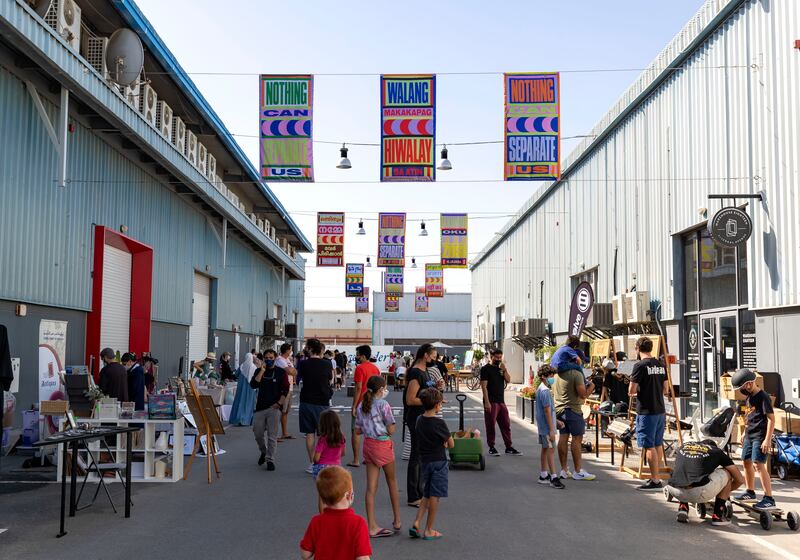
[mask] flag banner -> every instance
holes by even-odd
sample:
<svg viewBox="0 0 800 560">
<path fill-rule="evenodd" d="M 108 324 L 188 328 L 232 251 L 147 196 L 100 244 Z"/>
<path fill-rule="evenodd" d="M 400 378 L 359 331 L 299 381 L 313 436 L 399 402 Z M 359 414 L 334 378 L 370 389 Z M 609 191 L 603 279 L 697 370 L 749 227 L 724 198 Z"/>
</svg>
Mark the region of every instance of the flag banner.
<svg viewBox="0 0 800 560">
<path fill-rule="evenodd" d="M 364 312 L 367 313 L 369 312 L 369 287 L 364 286 L 363 291 L 363 296 L 356 298 L 355 303 L 355 312 L 358 313 Z"/>
<path fill-rule="evenodd" d="M 429 300 L 426 295 L 426 291 L 424 286 L 422 287 L 416 287 L 415 296 L 415 312 L 429 312 Z"/>
<path fill-rule="evenodd" d="M 385 312 L 399 312 L 400 308 L 400 297 L 386 294 L 385 297 Z"/>
<path fill-rule="evenodd" d="M 580 337 L 585 326 L 594 304 L 594 292 L 592 286 L 587 282 L 581 282 L 576 288 L 571 303 L 568 327 L 570 335 Z"/>
<path fill-rule="evenodd" d="M 441 264 L 443 268 L 466 268 L 468 259 L 468 244 L 467 240 L 468 224 L 468 218 L 467 214 L 440 214 L 441 243 Z"/>
<path fill-rule="evenodd" d="M 346 266 L 346 297 L 362 297 L 364 289 L 364 265 L 360 263 L 348 263 Z"/>
<path fill-rule="evenodd" d="M 317 245 L 316 253 L 317 255 L 317 267 L 338 267 L 343 266 L 344 250 L 344 233 L 345 213 L 334 213 L 318 212 Z"/>
<path fill-rule="evenodd" d="M 389 295 L 401 297 L 403 296 L 404 282 L 404 269 L 400 267 L 388 267 L 384 273 L 384 291 Z"/>
<path fill-rule="evenodd" d="M 444 295 L 443 269 L 441 264 L 433 264 L 429 263 L 425 265 L 425 292 L 427 297 L 443 297 Z"/>
<path fill-rule="evenodd" d="M 260 157 L 262 178 L 273 181 L 313 182 L 312 131 L 313 85 L 313 75 L 260 75 Z"/>
<path fill-rule="evenodd" d="M 505 155 L 504 176 L 505 180 L 556 180 L 560 178 L 560 85 L 558 73 L 508 73 L 504 75 L 505 97 Z"/>
<path fill-rule="evenodd" d="M 405 243 L 406 213 L 379 213 L 378 246 L 377 261 L 376 266 L 381 267 L 405 267 Z"/>
<path fill-rule="evenodd" d="M 435 181 L 435 113 L 436 81 L 435 75 L 382 75 L 380 80 L 381 94 L 381 181 L 386 182 L 409 181 Z"/>
</svg>

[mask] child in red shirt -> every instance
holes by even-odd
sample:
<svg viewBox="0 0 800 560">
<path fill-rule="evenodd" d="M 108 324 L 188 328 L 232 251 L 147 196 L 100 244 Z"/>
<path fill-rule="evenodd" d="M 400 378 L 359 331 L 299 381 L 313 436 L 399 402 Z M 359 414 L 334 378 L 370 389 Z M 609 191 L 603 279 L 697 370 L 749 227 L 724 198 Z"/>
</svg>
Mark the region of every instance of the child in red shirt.
<svg viewBox="0 0 800 560">
<path fill-rule="evenodd" d="M 363 517 L 356 515 L 352 508 L 354 497 L 352 478 L 348 471 L 339 466 L 331 466 L 319 472 L 316 483 L 320 499 L 326 506 L 322 513 L 313 517 L 300 544 L 302 560 L 369 560 L 372 552 L 367 524 Z"/>
</svg>

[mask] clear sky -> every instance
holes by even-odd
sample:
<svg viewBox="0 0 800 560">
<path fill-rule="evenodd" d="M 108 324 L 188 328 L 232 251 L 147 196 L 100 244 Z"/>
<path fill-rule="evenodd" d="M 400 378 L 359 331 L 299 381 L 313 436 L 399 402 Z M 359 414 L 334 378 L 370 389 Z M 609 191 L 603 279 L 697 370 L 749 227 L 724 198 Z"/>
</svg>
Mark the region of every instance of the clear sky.
<svg viewBox="0 0 800 560">
<path fill-rule="evenodd" d="M 315 141 L 379 143 L 379 77 L 380 73 L 493 73 L 486 75 L 438 75 L 437 142 L 501 141 L 503 128 L 503 71 L 561 71 L 561 136 L 585 135 L 702 4 L 702 0 L 612 0 L 516 0 L 512 1 L 440 0 L 389 2 L 378 0 L 327 1 L 203 0 L 136 0 L 147 17 L 253 161 L 258 166 L 258 73 L 315 73 L 314 126 Z M 535 182 L 502 182 L 502 144 L 450 147 L 453 171 L 437 173 L 437 183 L 378 183 L 380 155 L 378 147 L 350 147 L 351 170 L 338 170 L 339 145 L 314 144 L 315 184 L 269 184 L 310 240 L 316 243 L 316 211 L 343 211 L 347 213 L 345 248 L 347 262 L 362 262 L 369 254 L 374 264 L 377 245 L 377 211 L 408 211 L 407 260 L 416 256 L 420 269 L 406 269 L 406 292 L 423 284 L 423 263 L 439 261 L 438 212 L 470 212 L 469 251 L 474 256 L 542 184 Z M 353 309 L 353 300 L 344 297 L 344 269 L 314 269 L 314 255 L 308 255 L 306 309 Z M 449 291 L 471 291 L 469 271 L 447 269 L 444 287 Z M 380 290 L 380 268 L 367 269 L 366 283 L 373 290 Z M 367 236 L 355 236 L 358 218 L 364 218 Z M 419 238 L 420 219 L 425 219 L 431 236 Z M 562 159 L 579 141 L 562 141 Z"/>
</svg>

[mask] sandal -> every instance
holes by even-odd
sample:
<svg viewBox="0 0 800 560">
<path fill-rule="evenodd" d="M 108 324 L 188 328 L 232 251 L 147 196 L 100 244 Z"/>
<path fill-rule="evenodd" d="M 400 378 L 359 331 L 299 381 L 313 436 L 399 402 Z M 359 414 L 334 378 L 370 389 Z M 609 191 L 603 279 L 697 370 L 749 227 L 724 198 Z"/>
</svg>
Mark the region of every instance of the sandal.
<svg viewBox="0 0 800 560">
<path fill-rule="evenodd" d="M 409 507 L 418 508 L 420 507 L 420 501 L 415 501 L 417 502 L 408 502 L 407 504 Z"/>
<path fill-rule="evenodd" d="M 419 531 L 416 526 L 413 526 L 409 528 L 409 536 L 412 538 L 420 538 L 421 535 L 420 535 Z"/>
<path fill-rule="evenodd" d="M 391 524 L 394 531 L 396 534 L 401 532 L 402 528 L 402 524 L 398 525 Z"/>
<path fill-rule="evenodd" d="M 289 434 L 290 435 L 281 436 L 283 437 L 279 439 L 287 440 L 294 439 L 295 439 L 293 435 Z"/>
<path fill-rule="evenodd" d="M 384 528 L 381 528 L 378 532 L 374 534 L 370 534 L 370 538 L 376 538 L 389 537 L 394 535 L 394 532 Z"/>
<path fill-rule="evenodd" d="M 429 540 L 427 541 L 440 539 L 444 536 L 443 535 L 437 531 L 434 531 L 434 535 L 430 536 L 421 536 L 422 540 Z"/>
<path fill-rule="evenodd" d="M 351 463 L 347 463 L 347 466 L 355 468 L 359 468 L 361 465 L 356 463 L 350 462 Z"/>
</svg>

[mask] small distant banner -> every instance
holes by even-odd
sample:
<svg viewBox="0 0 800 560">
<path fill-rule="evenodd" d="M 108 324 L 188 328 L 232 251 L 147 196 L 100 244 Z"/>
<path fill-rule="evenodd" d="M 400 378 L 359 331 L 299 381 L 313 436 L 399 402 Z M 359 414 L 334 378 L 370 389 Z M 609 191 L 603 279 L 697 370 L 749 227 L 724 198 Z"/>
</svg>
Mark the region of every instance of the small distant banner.
<svg viewBox="0 0 800 560">
<path fill-rule="evenodd" d="M 415 312 L 429 312 L 429 300 L 426 294 L 426 290 L 424 286 L 422 287 L 416 287 L 415 296 Z"/>
<path fill-rule="evenodd" d="M 444 297 L 444 290 L 443 269 L 441 264 L 435 264 L 429 263 L 425 265 L 425 293 L 428 298 L 435 297 Z"/>
<path fill-rule="evenodd" d="M 317 267 L 339 267 L 343 266 L 344 252 L 344 229 L 345 213 L 336 213 L 318 212 L 317 245 L 316 253 L 317 255 Z"/>
<path fill-rule="evenodd" d="M 401 297 L 403 296 L 404 284 L 404 269 L 400 267 L 388 267 L 384 273 L 384 290 L 386 294 Z"/>
<path fill-rule="evenodd" d="M 385 312 L 400 312 L 400 297 L 386 294 L 385 297 Z"/>
<path fill-rule="evenodd" d="M 505 95 L 505 163 L 504 180 L 557 180 L 560 176 L 560 86 L 559 73 L 508 73 L 504 75 Z"/>
<path fill-rule="evenodd" d="M 271 181 L 313 182 L 312 121 L 313 99 L 313 75 L 260 75 L 260 157 L 262 178 Z"/>
<path fill-rule="evenodd" d="M 467 240 L 468 222 L 468 218 L 467 214 L 440 214 L 441 241 L 441 264 L 443 268 L 466 268 L 468 260 L 468 245 Z"/>
<path fill-rule="evenodd" d="M 382 75 L 380 80 L 381 94 L 381 181 L 386 182 L 419 181 L 435 181 L 435 125 L 436 75 Z"/>
<path fill-rule="evenodd" d="M 364 265 L 360 263 L 348 263 L 346 266 L 346 297 L 362 297 L 364 290 Z"/>
<path fill-rule="evenodd" d="M 405 243 L 406 213 L 379 213 L 378 246 L 377 261 L 376 266 L 381 267 L 405 267 Z"/>
<path fill-rule="evenodd" d="M 369 312 L 369 287 L 364 286 L 363 291 L 363 296 L 357 297 L 355 301 L 355 313 Z"/>
</svg>

